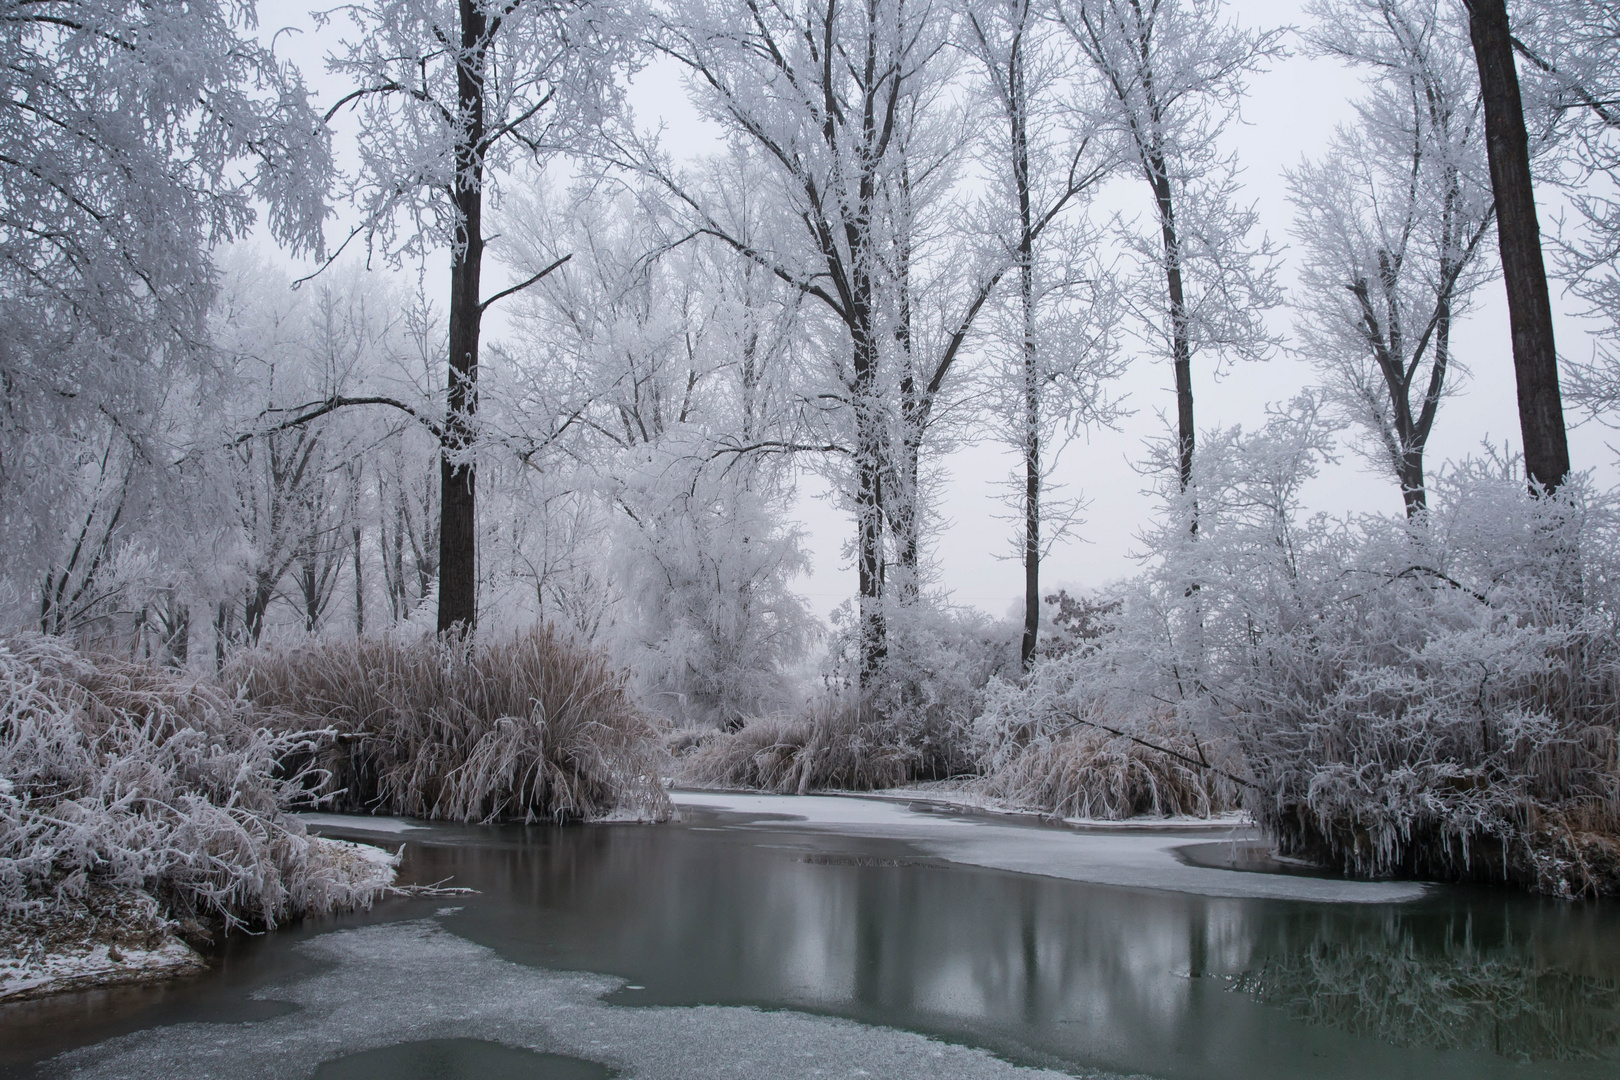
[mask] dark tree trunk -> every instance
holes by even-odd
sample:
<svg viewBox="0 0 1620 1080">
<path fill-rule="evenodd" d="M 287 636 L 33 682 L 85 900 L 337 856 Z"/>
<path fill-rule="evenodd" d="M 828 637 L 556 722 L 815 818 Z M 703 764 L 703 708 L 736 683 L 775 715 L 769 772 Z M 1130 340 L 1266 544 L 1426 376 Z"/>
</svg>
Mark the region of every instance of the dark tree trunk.
<svg viewBox="0 0 1620 1080">
<path fill-rule="evenodd" d="M 1400 480 L 1406 512 L 1409 519 L 1416 519 L 1426 510 L 1426 490 L 1423 460 L 1423 451 L 1421 447 L 1409 447 L 1402 456 L 1400 472 Z"/>
<path fill-rule="evenodd" d="M 274 596 L 275 581 L 261 575 L 256 583 L 254 591 L 249 594 L 245 604 L 243 621 L 248 641 L 255 646 L 259 644 L 263 626 L 263 620 L 269 604 Z"/>
<path fill-rule="evenodd" d="M 1027 672 L 1032 666 L 1038 642 L 1040 602 L 1040 523 L 1041 519 L 1040 410 L 1040 382 L 1035 326 L 1034 235 L 1031 184 L 1029 173 L 1027 120 L 1027 94 L 1021 32 L 1010 53 L 1008 71 L 1008 99 L 1014 178 L 1020 214 L 1019 283 L 1022 312 L 1023 452 L 1025 475 L 1024 506 L 1024 622 L 1020 648 L 1021 668 Z"/>
<path fill-rule="evenodd" d="M 1161 227 L 1171 327 L 1173 368 L 1177 406 L 1179 484 L 1183 492 L 1191 485 L 1195 442 L 1194 404 L 1190 371 L 1190 342 L 1178 235 L 1175 221 L 1173 196 L 1165 159 L 1161 151 L 1155 150 L 1149 156 L 1148 167 Z M 1194 533 L 1198 532 L 1195 514 L 1189 529 Z"/>
<path fill-rule="evenodd" d="M 883 448 L 881 407 L 876 391 L 877 344 L 870 335 L 870 315 L 864 299 L 859 302 L 857 325 L 853 346 L 855 434 L 856 504 L 859 625 L 859 672 L 862 689 L 870 689 L 880 672 L 886 655 L 886 627 L 883 610 L 884 576 L 883 549 L 883 521 L 884 505 L 882 484 Z"/>
<path fill-rule="evenodd" d="M 1559 383 L 1552 316 L 1530 168 L 1528 142 L 1505 0 L 1466 0 L 1484 107 L 1487 150 L 1496 210 L 1499 243 L 1507 296 L 1526 472 L 1533 485 L 1549 491 L 1560 485 L 1571 470 Z"/>
<path fill-rule="evenodd" d="M 457 70 L 459 104 L 466 124 L 455 149 L 455 178 L 451 192 L 458 220 L 452 251 L 451 295 L 449 300 L 447 409 L 441 458 L 441 484 L 438 631 L 468 635 L 476 626 L 476 470 L 470 456 L 477 405 L 477 368 L 481 322 L 480 275 L 484 242 L 481 230 L 483 152 L 485 136 L 484 99 L 484 62 L 488 39 L 487 14 L 475 0 L 460 0 L 461 44 L 464 59 Z"/>
<path fill-rule="evenodd" d="M 362 529 L 357 525 L 352 528 L 352 548 L 354 583 L 355 619 L 355 630 L 357 639 L 365 635 L 364 583 L 363 574 Z"/>
<path fill-rule="evenodd" d="M 862 162 L 858 191 L 859 218 L 843 220 L 850 265 L 849 325 L 851 330 L 856 443 L 860 680 L 863 691 L 873 687 L 887 658 L 887 638 L 884 611 L 884 562 L 883 557 L 884 495 L 882 485 L 885 451 L 883 409 L 878 393 L 879 344 L 875 332 L 875 291 L 870 264 L 870 225 L 877 198 L 876 169 L 881 159 L 877 89 L 883 81 L 878 72 L 875 5 L 868 0 L 864 64 L 860 154 Z M 829 107 L 826 132 L 836 132 Z M 824 87 L 831 94 L 830 77 Z M 824 61 L 832 62 L 830 51 Z"/>
</svg>

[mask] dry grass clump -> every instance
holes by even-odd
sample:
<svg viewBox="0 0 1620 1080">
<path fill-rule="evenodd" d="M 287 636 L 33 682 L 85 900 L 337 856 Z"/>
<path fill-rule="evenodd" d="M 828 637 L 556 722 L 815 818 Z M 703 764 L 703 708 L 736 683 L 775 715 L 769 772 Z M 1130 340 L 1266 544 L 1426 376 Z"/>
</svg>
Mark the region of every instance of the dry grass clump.
<svg viewBox="0 0 1620 1080">
<path fill-rule="evenodd" d="M 1236 807 L 1233 785 L 1204 763 L 1206 748 L 1185 728 L 1163 721 L 1148 726 L 1138 739 L 1095 726 L 1080 725 L 1053 735 L 1039 737 L 1005 753 L 999 766 L 985 778 L 985 793 L 1019 807 L 1038 809 L 1055 816 L 1120 820 L 1141 815 L 1206 817 Z"/>
<path fill-rule="evenodd" d="M 300 915 L 368 904 L 388 885 L 387 875 L 353 872 L 329 842 L 310 837 L 284 810 L 304 799 L 302 776 L 280 773 L 280 761 L 312 752 L 323 733 L 275 733 L 253 725 L 245 703 L 210 685 L 166 670 L 80 655 L 57 639 L 29 635 L 0 642 L 0 933 L 27 936 L 42 927 L 96 934 L 161 935 L 177 922 L 216 921 L 229 927 L 275 924 Z"/>
<path fill-rule="evenodd" d="M 659 779 L 663 758 L 652 721 L 626 696 L 623 677 L 601 657 L 574 645 L 547 627 L 502 642 L 374 639 L 314 644 L 279 652 L 259 651 L 242 654 L 223 675 L 288 732 L 331 726 L 339 735 L 308 762 L 330 773 L 336 808 L 461 821 L 594 819 L 608 817 L 664 820 L 673 810 Z"/>
<path fill-rule="evenodd" d="M 837 699 L 820 703 L 805 715 L 754 718 L 735 731 L 714 734 L 681 760 L 682 779 L 699 785 L 763 790 L 783 794 L 803 794 L 816 789 L 868 790 L 894 786 L 910 779 L 922 757 L 894 736 L 871 712 L 851 700 Z"/>
</svg>

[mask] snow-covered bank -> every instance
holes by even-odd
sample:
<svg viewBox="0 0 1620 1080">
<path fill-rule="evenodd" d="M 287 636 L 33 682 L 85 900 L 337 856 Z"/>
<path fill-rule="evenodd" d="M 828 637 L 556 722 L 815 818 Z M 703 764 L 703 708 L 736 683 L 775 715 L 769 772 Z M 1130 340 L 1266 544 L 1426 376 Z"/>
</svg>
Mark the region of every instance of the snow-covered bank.
<svg viewBox="0 0 1620 1080">
<path fill-rule="evenodd" d="M 152 949 L 130 946 L 120 949 L 116 943 L 86 941 L 52 952 L 36 940 L 21 942 L 21 953 L 10 953 L 16 942 L 5 940 L 7 954 L 0 957 L 0 1002 L 17 1001 L 54 993 L 152 981 L 205 971 L 206 964 L 198 953 L 180 939 L 168 933 Z"/>
<path fill-rule="evenodd" d="M 25 1000 L 62 992 L 154 981 L 202 972 L 208 964 L 180 935 L 180 924 L 159 918 L 153 898 L 139 891 L 111 898 L 104 891 L 89 902 L 67 908 L 46 909 L 20 916 L 0 917 L 0 1002 Z M 382 893 L 394 884 L 400 856 L 371 845 L 310 836 L 313 857 L 325 865 L 330 876 L 356 892 Z"/>
<path fill-rule="evenodd" d="M 679 790 L 671 795 L 678 806 L 710 809 L 744 817 L 751 826 L 829 831 L 855 836 L 906 840 L 935 858 L 955 863 L 1120 887 L 1162 889 L 1222 898 L 1261 898 L 1353 903 L 1385 903 L 1415 900 L 1424 895 L 1427 886 L 1416 882 L 1350 881 L 1248 872 L 1188 864 L 1177 857 L 1177 849 L 1221 837 L 1218 829 L 1169 826 L 1157 831 L 1144 828 L 1070 829 L 1046 828 L 947 814 L 918 812 L 893 799 L 819 795 L 791 796 Z M 1253 842 L 1259 832 L 1239 822 L 1225 831 L 1233 842 Z"/>
<path fill-rule="evenodd" d="M 322 733 L 275 733 L 255 724 L 242 698 L 172 670 L 78 654 L 58 639 L 27 635 L 0 642 L 0 958 L 0 1000 L 181 973 L 201 964 L 181 937 L 204 940 L 240 927 L 272 927 L 304 915 L 366 907 L 392 885 L 396 856 L 372 847 L 312 837 L 288 808 L 308 800 L 304 775 L 282 764 L 317 741 Z"/>
<path fill-rule="evenodd" d="M 480 1039 L 603 1062 L 625 1075 L 673 1080 L 798 1080 L 809 1076 L 880 1077 L 886 1080 L 1062 1080 L 1072 1074 L 1018 1067 L 981 1050 L 894 1029 L 783 1010 L 712 1006 L 639 1008 L 610 1005 L 599 999 L 623 985 L 623 980 L 592 974 L 558 973 L 512 963 L 489 949 L 449 934 L 432 920 L 376 926 L 324 935 L 298 947 L 326 969 L 317 975 L 261 990 L 258 996 L 295 1003 L 298 1012 L 250 1025 L 182 1024 L 148 1029 L 65 1054 L 52 1062 L 62 1074 L 86 1080 L 214 1080 L 261 1080 L 310 1075 L 324 1061 L 372 1048 L 439 1038 Z"/>
</svg>

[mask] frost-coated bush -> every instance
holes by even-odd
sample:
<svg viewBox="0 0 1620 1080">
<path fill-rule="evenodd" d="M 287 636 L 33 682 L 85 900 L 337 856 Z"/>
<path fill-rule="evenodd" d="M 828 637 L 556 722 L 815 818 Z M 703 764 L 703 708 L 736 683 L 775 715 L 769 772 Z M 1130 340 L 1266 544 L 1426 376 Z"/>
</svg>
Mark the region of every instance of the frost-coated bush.
<svg viewBox="0 0 1620 1080">
<path fill-rule="evenodd" d="M 848 605 L 833 616 L 839 627 L 824 665 L 824 679 L 834 689 L 830 708 L 861 718 L 861 742 L 872 747 L 886 747 L 908 763 L 899 782 L 940 779 L 980 771 L 979 749 L 974 734 L 974 719 L 984 707 L 987 686 L 998 676 L 1017 669 L 1020 628 L 1007 620 L 994 620 L 975 610 L 946 606 L 927 596 L 892 601 L 886 608 L 886 651 L 881 669 L 858 688 L 858 628 Z M 858 695 L 863 699 L 859 709 L 850 704 Z"/>
<path fill-rule="evenodd" d="M 1285 851 L 1333 862 L 1352 872 L 1511 881 L 1558 894 L 1620 891 L 1620 776 L 1615 755 L 1620 706 L 1620 640 L 1616 631 L 1616 542 L 1620 529 L 1613 498 L 1577 477 L 1553 496 L 1532 497 L 1517 478 L 1471 464 L 1439 479 L 1433 511 L 1414 524 L 1379 517 L 1317 535 L 1266 603 L 1229 580 L 1202 590 L 1207 706 L 1240 748 L 1254 785 L 1244 800 Z"/>
<path fill-rule="evenodd" d="M 310 836 L 285 810 L 305 798 L 301 776 L 281 777 L 277 762 L 315 747 L 320 733 L 276 734 L 252 724 L 244 702 L 172 671 L 80 655 L 55 638 L 27 635 L 0 640 L 0 923 L 47 920 L 85 910 L 107 910 L 115 919 L 159 927 L 164 919 L 220 919 L 228 926 L 277 924 L 295 916 L 369 904 L 388 881 L 349 873 L 335 845 Z"/>
<path fill-rule="evenodd" d="M 1429 512 L 1419 517 L 1298 518 L 1299 491 L 1329 446 L 1307 398 L 1255 433 L 1227 432 L 1205 439 L 1191 493 L 1172 496 L 1151 545 L 1158 562 L 1122 593 L 1122 609 L 1095 649 L 1049 661 L 1024 686 L 1000 688 L 980 726 L 993 765 L 1004 769 L 1024 748 L 1083 718 L 1149 742 L 1154 725 L 1173 727 L 1193 740 L 1174 749 L 1240 784 L 1242 802 L 1287 854 L 1306 856 L 1357 873 L 1509 882 L 1563 895 L 1620 891 L 1620 769 L 1615 758 L 1620 708 L 1620 636 L 1617 632 L 1620 526 L 1615 497 L 1577 475 L 1554 495 L 1531 496 L 1521 478 L 1498 462 L 1466 462 L 1435 480 Z"/>
<path fill-rule="evenodd" d="M 624 676 L 598 654 L 577 645 L 547 627 L 502 641 L 375 638 L 241 653 L 221 677 L 228 685 L 241 684 L 247 697 L 287 732 L 333 727 L 338 739 L 320 750 L 314 761 L 330 775 L 334 805 L 344 809 L 466 821 L 518 818 L 527 821 L 624 817 L 662 821 L 672 810 L 660 779 L 663 756 L 652 721 L 626 694 Z"/>
<path fill-rule="evenodd" d="M 1140 815 L 1204 817 L 1234 808 L 1237 792 L 1217 743 L 1200 737 L 1185 717 L 1173 708 L 1156 708 L 1135 699 L 1121 700 L 1119 662 L 1127 639 L 1118 633 L 1121 600 L 1089 598 L 1077 602 L 1065 595 L 1073 610 L 1087 612 L 1081 632 L 1068 634 L 1022 681 L 993 678 L 985 690 L 985 705 L 974 726 L 975 743 L 986 774 L 985 793 L 1015 805 L 1066 817 L 1121 819 Z"/>
</svg>

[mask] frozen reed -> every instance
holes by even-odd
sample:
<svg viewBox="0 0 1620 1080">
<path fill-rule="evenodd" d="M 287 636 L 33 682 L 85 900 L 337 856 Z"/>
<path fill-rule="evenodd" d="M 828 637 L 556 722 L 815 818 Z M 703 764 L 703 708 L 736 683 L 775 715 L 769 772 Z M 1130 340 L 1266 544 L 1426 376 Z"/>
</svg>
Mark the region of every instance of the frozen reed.
<svg viewBox="0 0 1620 1080">
<path fill-rule="evenodd" d="M 623 819 L 664 820 L 673 812 L 659 777 L 665 761 L 652 720 L 627 696 L 622 672 L 547 627 L 500 641 L 362 639 L 242 653 L 222 675 L 288 734 L 331 727 L 337 736 L 302 759 L 306 767 L 327 770 L 333 805 L 340 809 L 462 821 Z"/>
</svg>

